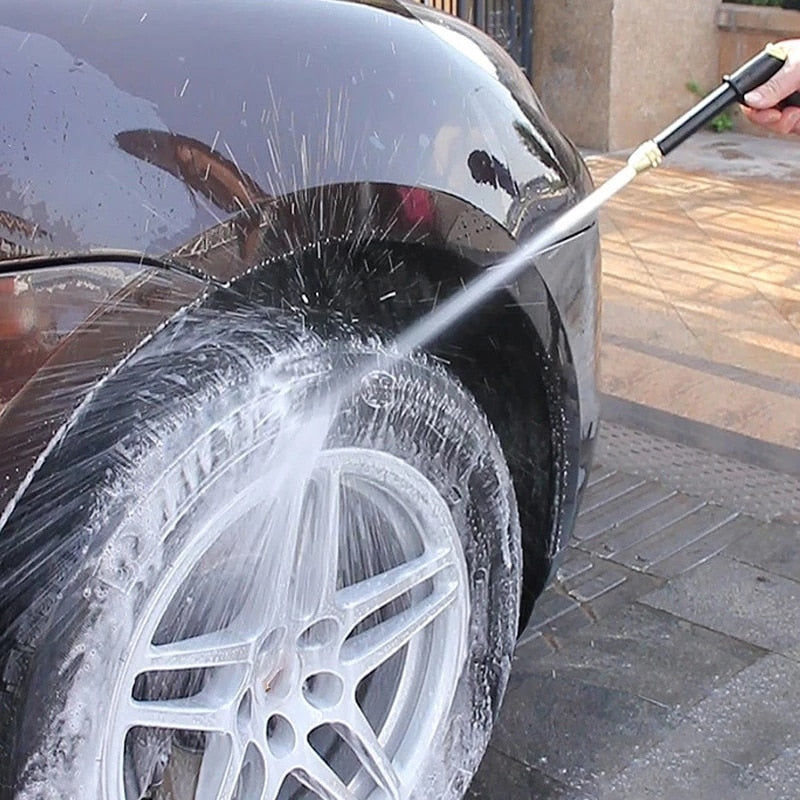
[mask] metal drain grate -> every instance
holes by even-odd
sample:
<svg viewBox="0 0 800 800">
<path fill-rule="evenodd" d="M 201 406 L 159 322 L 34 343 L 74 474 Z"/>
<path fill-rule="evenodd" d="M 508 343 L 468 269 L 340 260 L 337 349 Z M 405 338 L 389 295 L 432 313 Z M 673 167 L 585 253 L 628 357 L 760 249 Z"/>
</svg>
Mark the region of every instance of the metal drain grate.
<svg viewBox="0 0 800 800">
<path fill-rule="evenodd" d="M 781 517 L 794 522 L 800 521 L 800 479 L 671 441 L 667 439 L 628 428 L 617 423 L 603 422 L 595 456 L 599 465 L 654 481 L 661 485 L 766 521 Z"/>
</svg>

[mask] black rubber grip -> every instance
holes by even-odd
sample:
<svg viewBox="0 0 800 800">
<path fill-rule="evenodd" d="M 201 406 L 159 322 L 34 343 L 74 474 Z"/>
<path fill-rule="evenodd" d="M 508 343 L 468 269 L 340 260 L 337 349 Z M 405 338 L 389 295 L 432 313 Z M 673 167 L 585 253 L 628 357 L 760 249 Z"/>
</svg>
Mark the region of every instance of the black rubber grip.
<svg viewBox="0 0 800 800">
<path fill-rule="evenodd" d="M 732 103 L 738 99 L 736 90 L 728 83 L 724 82 L 686 113 L 656 136 L 653 140 L 663 155 L 668 154 L 693 134 L 708 124 L 720 113 Z"/>
<path fill-rule="evenodd" d="M 795 91 L 787 97 L 782 100 L 775 105 L 779 109 L 783 109 L 792 106 L 796 107 L 800 107 L 800 91 Z"/>
<path fill-rule="evenodd" d="M 776 74 L 781 68 L 785 62 L 783 58 L 767 50 L 760 53 L 740 68 L 732 76 L 725 76 L 724 80 L 730 84 L 737 93 L 737 99 L 744 104 L 744 96 L 750 91 L 760 86 Z M 800 106 L 800 91 L 796 91 L 777 103 L 775 107 L 781 109 L 792 106 Z"/>
<path fill-rule="evenodd" d="M 743 103 L 745 94 L 760 86 L 776 74 L 786 60 L 769 48 L 755 56 L 729 76 L 725 76 L 722 84 L 704 98 L 689 111 L 653 139 L 663 155 L 668 154 L 695 132 L 705 126 L 728 106 L 736 101 Z M 800 105 L 800 92 L 796 92 L 785 99 L 780 107 L 791 105 Z"/>
<path fill-rule="evenodd" d="M 736 93 L 736 99 L 740 102 L 744 102 L 744 95 L 763 84 L 777 73 L 786 61 L 768 50 L 764 50 L 751 59 L 729 76 L 725 76 L 723 80 L 731 86 Z"/>
</svg>

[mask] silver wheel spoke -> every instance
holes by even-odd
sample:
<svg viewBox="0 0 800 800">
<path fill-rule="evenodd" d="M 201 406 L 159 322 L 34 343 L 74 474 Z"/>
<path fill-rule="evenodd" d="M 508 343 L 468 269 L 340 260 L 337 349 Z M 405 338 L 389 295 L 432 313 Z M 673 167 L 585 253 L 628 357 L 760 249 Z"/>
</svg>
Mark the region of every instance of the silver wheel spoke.
<svg viewBox="0 0 800 800">
<path fill-rule="evenodd" d="M 371 725 L 359 707 L 354 704 L 346 724 L 337 724 L 332 726 L 351 748 L 363 766 L 378 786 L 382 788 L 386 795 L 393 800 L 399 800 L 400 794 L 400 781 L 391 760 L 380 743 Z"/>
<path fill-rule="evenodd" d="M 234 725 L 232 707 L 210 707 L 200 702 L 195 698 L 184 699 L 149 701 L 139 701 L 131 700 L 126 721 L 129 727 L 139 726 L 151 728 L 171 729 L 202 732 L 215 732 L 222 733 L 232 730 Z"/>
<path fill-rule="evenodd" d="M 430 579 L 452 564 L 454 559 L 449 550 L 438 550 L 431 553 L 426 553 L 417 558 L 360 582 L 344 588 L 336 594 L 337 604 L 344 610 L 347 628 L 351 628 L 368 616 L 415 587 Z"/>
<path fill-rule="evenodd" d="M 302 618 L 310 617 L 321 607 L 328 604 L 335 591 L 338 571 L 340 474 L 335 468 L 315 471 L 309 484 L 299 523 L 295 568 L 295 574 L 299 579 L 295 581 L 293 605 Z"/>
<path fill-rule="evenodd" d="M 323 800 L 356 800 L 355 796 L 334 771 L 309 745 L 303 748 L 304 767 L 293 772 L 294 776 L 299 782 L 318 795 Z"/>
<path fill-rule="evenodd" d="M 353 669 L 358 678 L 366 676 L 396 653 L 416 635 L 422 631 L 450 606 L 457 597 L 458 584 L 454 581 L 445 584 L 429 597 L 404 611 L 369 629 L 346 640 L 341 651 L 341 657 L 345 670 Z"/>
<path fill-rule="evenodd" d="M 124 722 L 128 729 L 137 726 L 155 728 L 230 734 L 236 730 L 236 706 L 246 672 L 235 667 L 226 667 L 213 672 L 200 692 L 192 697 L 154 700 L 140 700 L 129 699 Z"/>
<path fill-rule="evenodd" d="M 207 738 L 195 794 L 195 800 L 232 800 L 244 764 L 245 749 L 240 742 L 220 734 L 210 734 Z"/>
<path fill-rule="evenodd" d="M 279 761 L 268 761 L 266 779 L 263 791 L 259 800 L 277 800 L 286 777 L 290 772 L 284 769 L 279 769 Z"/>
<path fill-rule="evenodd" d="M 142 672 L 214 667 L 227 665 L 248 663 L 252 656 L 252 642 L 233 629 L 229 628 L 222 631 L 217 631 L 163 645 L 151 645 Z"/>
</svg>

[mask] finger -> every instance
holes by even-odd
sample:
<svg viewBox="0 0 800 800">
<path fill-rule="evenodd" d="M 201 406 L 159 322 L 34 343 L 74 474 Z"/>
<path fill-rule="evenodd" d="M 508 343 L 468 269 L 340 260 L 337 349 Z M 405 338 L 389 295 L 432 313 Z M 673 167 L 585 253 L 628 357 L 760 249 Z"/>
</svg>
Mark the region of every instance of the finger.
<svg viewBox="0 0 800 800">
<path fill-rule="evenodd" d="M 781 115 L 781 119 L 774 125 L 780 133 L 787 134 L 792 132 L 800 123 L 800 108 L 792 107 L 784 110 Z"/>
<path fill-rule="evenodd" d="M 789 53 L 787 60 L 779 71 L 763 85 L 745 95 L 744 99 L 746 104 L 752 108 L 763 109 L 772 107 L 800 87 L 800 40 L 790 40 L 779 44 Z"/>
<path fill-rule="evenodd" d="M 743 107 L 743 113 L 748 119 L 766 130 L 776 134 L 781 134 L 785 132 L 781 127 L 783 116 L 781 112 L 777 109 L 758 110 L 750 109 Z"/>
<path fill-rule="evenodd" d="M 753 123 L 763 126 L 769 126 L 777 122 L 781 119 L 781 111 L 775 108 L 770 108 L 761 110 L 753 109 L 743 106 L 742 109 L 743 114 Z"/>
</svg>

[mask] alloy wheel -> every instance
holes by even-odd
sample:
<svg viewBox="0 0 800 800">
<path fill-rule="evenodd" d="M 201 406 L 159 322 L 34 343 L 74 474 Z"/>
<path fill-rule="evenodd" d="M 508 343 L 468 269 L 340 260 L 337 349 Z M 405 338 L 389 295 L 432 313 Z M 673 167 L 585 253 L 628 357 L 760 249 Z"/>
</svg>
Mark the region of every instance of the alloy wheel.
<svg viewBox="0 0 800 800">
<path fill-rule="evenodd" d="M 103 745 L 105 797 L 171 797 L 175 800 L 250 800 L 408 798 L 451 705 L 466 654 L 469 613 L 469 585 L 461 543 L 447 505 L 433 485 L 414 467 L 384 452 L 355 448 L 322 451 L 309 473 L 290 482 L 254 479 L 208 513 L 202 488 L 180 510 L 166 535 L 183 535 L 181 548 L 141 606 L 127 656 L 116 685 Z"/>
</svg>

